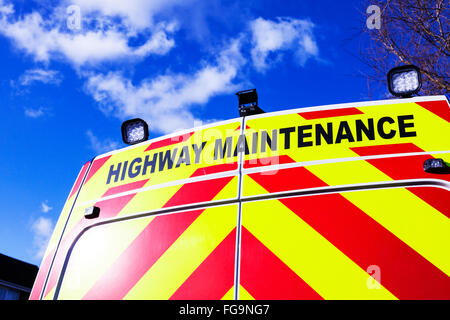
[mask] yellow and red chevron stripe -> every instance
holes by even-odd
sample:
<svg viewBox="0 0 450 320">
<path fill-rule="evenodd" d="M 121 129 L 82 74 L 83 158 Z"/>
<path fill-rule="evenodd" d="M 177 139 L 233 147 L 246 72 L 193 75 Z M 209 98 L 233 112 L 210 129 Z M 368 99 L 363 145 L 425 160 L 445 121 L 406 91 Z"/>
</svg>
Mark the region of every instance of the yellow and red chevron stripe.
<svg viewBox="0 0 450 320">
<path fill-rule="evenodd" d="M 245 279 L 248 273 L 257 280 L 265 273 L 265 280 L 281 285 L 284 280 L 287 286 L 293 284 L 292 280 L 277 278 L 282 273 L 271 270 L 266 263 L 256 263 L 267 268 L 255 275 L 253 261 L 261 256 L 257 251 L 261 243 L 282 261 L 313 289 L 301 296 L 291 295 L 291 298 L 312 298 L 311 293 L 316 291 L 323 299 L 349 299 L 376 298 L 376 294 L 385 293 L 378 298 L 395 297 L 401 299 L 446 299 L 450 298 L 449 257 L 445 253 L 450 240 L 449 235 L 450 226 L 447 218 L 419 199 L 408 206 L 420 206 L 421 214 L 413 213 L 407 208 L 402 212 L 391 205 L 384 205 L 366 212 L 361 209 L 362 205 L 355 201 L 361 199 L 367 201 L 392 203 L 387 196 L 412 198 L 404 188 L 321 194 L 317 195 L 281 198 L 277 200 L 267 200 L 244 203 L 242 221 L 245 229 L 261 242 L 256 246 L 253 240 L 246 241 L 243 235 L 241 279 Z M 363 273 L 371 265 L 380 266 L 382 290 L 369 290 L 366 285 L 367 275 Z M 272 289 L 260 291 L 249 286 L 242 280 L 241 285 L 253 296 L 258 299 L 285 299 L 284 294 L 276 295 Z M 254 187 L 270 191 L 274 181 L 256 179 Z M 323 185 L 324 183 L 305 170 L 292 179 L 315 179 L 312 183 Z M 424 222 L 428 218 L 427 225 L 416 225 L 419 219 Z M 277 180 L 279 176 L 273 175 L 270 179 Z M 429 187 L 414 187 L 421 190 Z M 392 218 L 396 214 L 401 216 Z M 404 231 L 400 228 L 404 224 Z"/>
<path fill-rule="evenodd" d="M 447 252 L 450 241 L 449 175 L 424 173 L 423 161 L 435 157 L 450 162 L 450 141 L 442 138 L 450 135 L 448 102 L 443 99 L 407 99 L 387 103 L 345 105 L 331 108 L 303 109 L 233 120 L 153 141 L 101 156 L 83 166 L 66 203 L 48 248 L 32 293 L 31 299 L 369 299 L 450 299 L 450 258 Z M 84 219 L 84 210 L 91 206 L 100 207 L 99 219 Z M 376 267 L 377 273 L 370 276 L 371 267 Z"/>
</svg>

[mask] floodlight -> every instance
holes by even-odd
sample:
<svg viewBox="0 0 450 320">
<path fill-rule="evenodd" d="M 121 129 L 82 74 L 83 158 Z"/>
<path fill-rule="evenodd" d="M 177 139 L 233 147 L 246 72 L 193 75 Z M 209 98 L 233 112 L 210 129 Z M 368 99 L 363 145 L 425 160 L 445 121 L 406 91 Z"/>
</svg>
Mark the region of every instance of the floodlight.
<svg viewBox="0 0 450 320">
<path fill-rule="evenodd" d="M 144 120 L 137 118 L 134 119 L 128 120 L 124 122 L 121 127 L 122 134 L 122 138 L 125 143 L 131 145 L 139 143 L 147 140 L 149 135 L 148 126 Z"/>
<path fill-rule="evenodd" d="M 419 91 L 422 85 L 420 70 L 416 66 L 412 65 L 406 65 L 391 69 L 388 74 L 388 86 L 389 90 L 392 94 L 396 96 L 400 96 L 405 98 L 410 97 L 415 94 Z"/>
</svg>

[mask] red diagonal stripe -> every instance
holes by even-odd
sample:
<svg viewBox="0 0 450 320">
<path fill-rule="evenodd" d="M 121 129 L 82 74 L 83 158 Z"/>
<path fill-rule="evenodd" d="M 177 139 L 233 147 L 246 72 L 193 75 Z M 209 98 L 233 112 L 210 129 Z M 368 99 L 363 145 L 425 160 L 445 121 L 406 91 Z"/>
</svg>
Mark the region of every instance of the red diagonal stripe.
<svg viewBox="0 0 450 320">
<path fill-rule="evenodd" d="M 54 254 L 54 250 L 52 250 L 42 261 L 31 292 L 30 295 L 29 299 L 32 300 L 38 300 L 42 291 L 47 274 Z"/>
<path fill-rule="evenodd" d="M 255 299 L 259 300 L 263 299 L 268 300 L 301 300 L 313 300 L 322 299 L 320 295 L 315 291 L 303 280 L 244 227 L 242 227 L 241 238 L 241 252 L 240 283 Z"/>
<path fill-rule="evenodd" d="M 123 196 L 122 196 L 107 200 L 100 201 L 96 203 L 95 202 L 95 206 L 100 208 L 100 217 L 102 218 L 113 217 L 117 215 L 134 197 L 137 194 L 135 193 L 127 195 Z"/>
<path fill-rule="evenodd" d="M 244 161 L 244 168 L 246 169 L 264 166 L 280 165 L 281 164 L 293 163 L 296 161 L 287 155 L 280 155 L 282 156 L 277 156 L 247 160 Z"/>
<path fill-rule="evenodd" d="M 425 160 L 433 158 L 433 156 L 425 154 L 426 155 L 392 157 L 380 158 L 365 160 L 393 179 L 397 180 L 425 178 L 440 179 L 448 180 L 450 179 L 449 175 L 443 174 L 438 174 L 426 173 L 423 168 L 423 164 Z M 385 154 L 396 145 L 388 145 L 386 146 L 362 147 L 351 148 L 351 150 L 362 156 L 378 154 Z M 405 144 L 399 145 L 404 152 L 425 152 L 413 144 L 409 144 Z"/>
<path fill-rule="evenodd" d="M 193 299 L 210 300 L 219 300 L 233 287 L 234 281 L 234 265 L 235 255 L 236 229 L 235 227 L 227 236 L 184 282 L 170 298 L 172 300 L 189 300 Z"/>
<path fill-rule="evenodd" d="M 184 184 L 174 196 L 163 206 L 164 208 L 200 202 L 204 202 L 211 201 L 235 176 L 230 176 L 232 177 L 227 177 L 210 180 L 188 183 Z"/>
<path fill-rule="evenodd" d="M 262 186 L 268 191 L 272 193 L 277 192 L 287 191 L 300 189 L 320 187 L 327 186 L 327 184 L 303 167 L 295 167 L 293 168 L 282 169 L 275 171 L 261 172 L 250 174 L 249 175 L 252 179 Z M 284 156 L 285 163 L 296 162 L 289 157 Z"/>
<path fill-rule="evenodd" d="M 84 184 L 86 184 L 92 177 L 106 162 L 111 156 L 112 155 L 104 157 L 97 159 L 96 158 L 92 164 L 87 176 Z"/>
<path fill-rule="evenodd" d="M 204 210 L 198 210 L 194 211 L 164 215 L 156 217 L 139 235 L 133 242 L 108 269 L 83 298 L 84 299 L 105 299 L 109 300 L 122 299 L 137 282 L 159 258 L 200 214 Z"/>
<path fill-rule="evenodd" d="M 379 265 L 381 272 L 381 284 L 397 297 L 401 299 L 450 299 L 450 278 L 415 251 L 349 201 L 339 194 L 324 194 L 314 196 L 280 199 L 280 201 L 361 267 L 364 271 L 371 265 Z M 377 202 L 383 199 L 372 199 Z"/>
<path fill-rule="evenodd" d="M 272 193 L 274 192 L 278 192 L 294 190 L 329 186 L 314 175 L 304 167 L 294 167 L 296 168 L 291 168 L 279 170 L 270 175 L 270 172 L 256 173 L 249 175 L 252 179 L 262 186 L 268 191 Z"/>
<path fill-rule="evenodd" d="M 420 155 L 416 156 L 410 156 L 372 159 L 365 160 L 394 180 L 419 179 L 437 179 L 450 181 L 450 176 L 445 174 L 440 174 L 426 173 L 423 169 L 423 164 L 427 159 L 434 158 L 430 155 Z M 450 218 L 450 207 L 449 192 L 438 188 L 425 188 L 409 187 L 408 190 L 448 217 Z M 385 154 L 385 152 L 393 149 L 391 144 L 384 149 L 385 146 L 366 147 L 350 148 L 361 156 L 369 154 Z M 400 148 L 406 152 L 424 152 L 413 144 L 402 144 Z"/>
<path fill-rule="evenodd" d="M 399 144 L 388 144 L 372 146 L 357 147 L 349 148 L 360 156 L 365 156 L 382 155 L 389 154 L 408 153 L 425 152 L 423 150 L 412 143 L 403 143 Z"/>
<path fill-rule="evenodd" d="M 145 180 L 136 181 L 131 183 L 125 184 L 122 185 L 109 188 L 103 195 L 102 198 L 105 197 L 124 192 L 136 189 L 139 189 L 143 187 L 149 180 L 150 179 L 143 179 Z"/>
<path fill-rule="evenodd" d="M 235 130 L 235 131 L 239 131 L 241 128 L 240 124 Z M 246 129 L 251 129 L 247 124 L 245 128 Z"/>
<path fill-rule="evenodd" d="M 448 218 L 450 218 L 450 191 L 436 187 L 409 187 L 408 190 L 439 211 L 443 214 Z"/>
<path fill-rule="evenodd" d="M 157 141 L 152 143 L 147 147 L 145 151 L 148 151 L 172 145 L 186 141 L 194 134 L 194 132 L 190 132 L 185 134 L 165 139 Z"/>
<path fill-rule="evenodd" d="M 210 166 L 197 169 L 191 176 L 192 177 L 200 176 L 205 175 L 235 170 L 238 168 L 237 163 L 238 162 L 232 162 L 234 163 L 229 163 L 217 165 Z"/>
<path fill-rule="evenodd" d="M 359 109 L 355 108 L 344 108 L 342 109 L 321 110 L 317 111 L 303 112 L 297 113 L 301 116 L 307 120 L 335 117 L 352 115 L 360 114 L 364 114 Z"/>
<path fill-rule="evenodd" d="M 450 109 L 448 104 L 446 100 L 441 100 L 439 101 L 418 102 L 416 102 L 416 103 L 434 114 L 440 117 L 448 122 L 450 122 Z"/>
</svg>

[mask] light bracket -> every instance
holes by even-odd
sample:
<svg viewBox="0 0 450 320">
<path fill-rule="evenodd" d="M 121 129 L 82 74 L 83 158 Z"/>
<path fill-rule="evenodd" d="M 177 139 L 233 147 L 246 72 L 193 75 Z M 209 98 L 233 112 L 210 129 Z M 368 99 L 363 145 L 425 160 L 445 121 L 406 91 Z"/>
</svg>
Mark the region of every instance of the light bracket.
<svg viewBox="0 0 450 320">
<path fill-rule="evenodd" d="M 256 114 L 264 113 L 264 112 L 258 105 L 258 98 L 257 94 L 256 89 L 248 89 L 250 90 L 245 90 L 237 92 L 236 95 L 238 96 L 239 104 L 239 111 L 240 117 L 253 115 Z"/>
</svg>

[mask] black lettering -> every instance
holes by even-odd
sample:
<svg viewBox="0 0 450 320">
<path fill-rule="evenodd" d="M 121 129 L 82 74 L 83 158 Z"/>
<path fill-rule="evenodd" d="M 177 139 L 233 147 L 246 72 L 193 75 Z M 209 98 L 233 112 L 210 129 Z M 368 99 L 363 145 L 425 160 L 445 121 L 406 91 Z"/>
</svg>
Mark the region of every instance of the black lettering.
<svg viewBox="0 0 450 320">
<path fill-rule="evenodd" d="M 187 164 L 185 165 L 190 165 L 190 155 L 188 146 L 184 146 L 181 150 L 180 155 L 178 161 L 176 165 L 176 169 L 177 168 L 183 163 Z"/>
<path fill-rule="evenodd" d="M 172 150 L 167 150 L 163 157 L 163 152 L 159 152 L 159 171 L 163 171 L 166 163 L 167 163 L 167 169 L 172 169 L 173 165 L 177 150 L 177 148 L 176 148 Z"/>
<path fill-rule="evenodd" d="M 141 165 L 134 167 L 136 163 L 140 163 L 142 162 L 142 158 L 135 158 L 130 164 L 129 171 L 128 169 L 128 174 L 129 178 L 134 178 L 140 174 L 141 169 Z M 135 170 L 135 171 L 132 170 L 136 169 Z"/>
<path fill-rule="evenodd" d="M 111 179 L 113 176 L 115 177 L 114 182 L 117 182 L 119 177 L 120 171 L 122 164 L 123 163 L 118 163 L 117 167 L 118 168 L 114 170 L 114 165 L 111 165 L 110 168 L 107 181 L 107 184 L 109 184 Z"/>
<path fill-rule="evenodd" d="M 277 149 L 277 140 L 278 142 L 277 135 L 277 129 L 273 129 L 275 130 L 272 130 L 272 138 L 269 137 L 266 130 L 262 131 L 261 138 L 261 152 L 266 152 L 266 144 L 269 145 L 271 151 L 276 151 Z"/>
<path fill-rule="evenodd" d="M 219 159 L 223 159 L 225 156 L 225 152 L 227 152 L 227 156 L 228 158 L 231 157 L 232 137 L 226 137 L 225 142 L 222 147 L 222 139 L 216 139 L 215 142 L 214 156 L 214 160 L 217 160 L 218 156 L 220 155 L 221 158 Z"/>
<path fill-rule="evenodd" d="M 252 154 L 256 154 L 257 153 L 258 141 L 258 132 L 254 132 L 252 136 Z"/>
<path fill-rule="evenodd" d="M 194 151 L 195 157 L 194 163 L 195 162 L 197 165 L 200 161 L 200 157 L 203 150 L 207 142 L 205 141 L 201 144 L 200 148 L 196 145 L 198 144 L 192 144 L 192 147 Z"/>
<path fill-rule="evenodd" d="M 377 126 L 378 134 L 384 139 L 391 139 L 395 136 L 396 132 L 395 130 L 391 129 L 392 130 L 388 133 L 387 134 L 384 130 L 384 123 L 387 122 L 391 124 L 395 122 L 392 118 L 388 117 L 383 117 L 378 121 Z"/>
<path fill-rule="evenodd" d="M 364 132 L 365 136 L 370 140 L 374 140 L 375 136 L 374 123 L 372 118 L 368 118 L 368 127 L 365 125 L 363 121 L 358 119 L 355 123 L 356 127 L 356 131 L 357 141 L 362 141 L 362 132 Z"/>
<path fill-rule="evenodd" d="M 354 142 L 355 141 L 347 121 L 341 121 L 339 127 L 335 143 L 342 143 L 340 142 L 344 139 L 346 139 L 350 142 Z"/>
<path fill-rule="evenodd" d="M 406 123 L 405 124 L 405 120 L 414 120 L 414 119 L 413 115 L 406 115 L 402 116 L 398 116 L 399 129 L 399 133 L 400 137 L 413 137 L 417 135 L 415 131 L 406 132 L 406 128 L 414 128 L 414 122 Z"/>
<path fill-rule="evenodd" d="M 295 127 L 290 127 L 286 128 L 282 128 L 279 130 L 280 134 L 284 134 L 284 148 L 286 149 L 290 149 L 290 134 L 293 132 L 295 132 Z"/>
<path fill-rule="evenodd" d="M 303 126 L 299 126 L 298 129 L 298 146 L 299 148 L 302 147 L 312 146 L 314 142 L 310 141 L 305 142 L 304 139 L 305 138 L 312 137 L 312 133 L 310 132 L 306 132 L 305 134 L 305 130 L 310 130 L 312 129 L 312 125 L 307 125 Z"/>
<path fill-rule="evenodd" d="M 323 137 L 327 144 L 333 144 L 333 132 L 332 123 L 327 123 L 327 129 L 325 130 L 320 123 L 315 125 L 316 137 L 316 145 L 321 145 L 321 137 Z"/>
<path fill-rule="evenodd" d="M 249 154 L 249 150 L 247 140 L 245 134 L 241 134 L 238 139 L 235 150 L 233 156 L 237 156 L 237 154 L 245 151 L 245 155 L 247 155 Z"/>
<path fill-rule="evenodd" d="M 157 153 L 156 153 L 152 155 L 154 156 L 153 157 L 152 161 L 149 161 L 149 155 L 146 156 L 144 160 L 143 166 L 142 175 L 146 175 L 148 166 L 149 167 L 150 165 L 151 167 L 150 173 L 154 173 L 156 167 Z"/>
<path fill-rule="evenodd" d="M 126 173 L 128 162 L 129 161 L 125 161 L 124 164 L 123 170 L 122 172 L 121 181 L 124 180 Z"/>
</svg>

